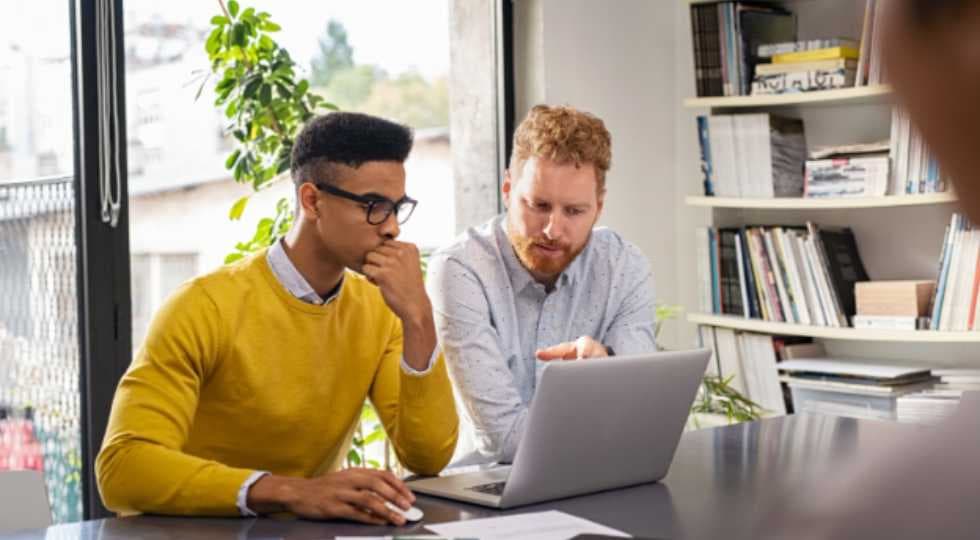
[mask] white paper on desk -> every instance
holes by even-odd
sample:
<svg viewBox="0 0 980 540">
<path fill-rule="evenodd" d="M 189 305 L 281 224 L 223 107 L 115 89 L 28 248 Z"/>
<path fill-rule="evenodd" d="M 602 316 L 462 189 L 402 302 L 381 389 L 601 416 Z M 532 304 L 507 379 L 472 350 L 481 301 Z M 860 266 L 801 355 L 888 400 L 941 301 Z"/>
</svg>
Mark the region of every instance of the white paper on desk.
<svg viewBox="0 0 980 540">
<path fill-rule="evenodd" d="M 479 538 L 483 540 L 508 540 L 512 539 L 533 540 L 566 540 L 580 534 L 601 534 L 613 536 L 629 537 L 628 534 L 582 518 L 558 511 L 553 510 L 544 512 L 520 514 L 500 517 L 478 519 L 426 525 L 426 528 L 448 538 Z"/>
</svg>

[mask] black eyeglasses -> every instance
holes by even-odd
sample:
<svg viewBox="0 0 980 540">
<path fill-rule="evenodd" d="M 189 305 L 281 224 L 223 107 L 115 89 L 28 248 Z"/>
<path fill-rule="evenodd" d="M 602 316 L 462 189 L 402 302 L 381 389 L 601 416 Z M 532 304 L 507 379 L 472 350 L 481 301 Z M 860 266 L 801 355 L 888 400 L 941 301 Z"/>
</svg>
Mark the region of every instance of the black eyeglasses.
<svg viewBox="0 0 980 540">
<path fill-rule="evenodd" d="M 405 224 L 414 211 L 418 201 L 406 196 L 397 201 L 393 201 L 385 197 L 377 196 L 360 195 L 346 191 L 328 184 L 314 183 L 317 189 L 326 193 L 366 205 L 366 214 L 367 222 L 372 225 L 379 225 L 383 223 L 394 213 L 399 224 Z"/>
</svg>

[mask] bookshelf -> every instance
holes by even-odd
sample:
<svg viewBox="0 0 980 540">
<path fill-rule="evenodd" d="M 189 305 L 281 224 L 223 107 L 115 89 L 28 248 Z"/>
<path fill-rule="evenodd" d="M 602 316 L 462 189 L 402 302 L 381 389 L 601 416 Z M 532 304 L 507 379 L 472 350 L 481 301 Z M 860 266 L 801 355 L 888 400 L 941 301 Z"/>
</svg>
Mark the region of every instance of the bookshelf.
<svg viewBox="0 0 980 540">
<path fill-rule="evenodd" d="M 849 105 L 889 104 L 891 97 L 891 89 L 887 86 L 867 86 L 862 87 L 802 93 L 775 95 L 720 97 L 694 97 L 685 99 L 683 103 L 686 108 L 699 109 L 711 108 L 716 109 L 733 109 L 790 106 L 826 106 Z"/>
<path fill-rule="evenodd" d="M 854 232 L 862 258 L 872 280 L 935 279 L 944 229 L 957 205 L 954 193 L 939 193 L 832 199 L 702 197 L 696 115 L 770 112 L 804 120 L 808 151 L 818 147 L 888 140 L 891 134 L 893 91 L 887 84 L 813 92 L 776 95 L 716 97 L 689 97 L 682 100 L 682 111 L 690 123 L 689 138 L 677 149 L 686 168 L 680 171 L 684 209 L 681 220 L 688 228 L 692 247 L 683 249 L 679 270 L 682 276 L 690 329 L 703 326 L 774 335 L 811 337 L 824 343 L 833 356 L 919 362 L 946 367 L 975 367 L 979 364 L 973 351 L 980 342 L 980 332 L 877 330 L 802 325 L 699 312 L 698 290 L 700 286 L 694 229 L 702 227 L 730 228 L 758 225 L 800 225 L 808 220 L 825 227 L 850 227 Z M 788 0 L 781 2 L 797 14 L 799 39 L 817 39 L 829 36 L 861 36 L 865 2 L 857 0 Z M 693 73 L 686 95 L 695 95 Z"/>
<path fill-rule="evenodd" d="M 725 315 L 692 313 L 688 315 L 687 320 L 694 324 L 767 334 L 790 335 L 834 340 L 925 344 L 932 343 L 948 344 L 952 343 L 965 344 L 980 344 L 980 332 L 948 332 L 917 330 L 878 330 L 811 326 L 765 321 Z"/>
<path fill-rule="evenodd" d="M 956 196 L 950 193 L 936 193 L 914 195 L 896 196 L 823 199 L 787 198 L 764 199 L 688 196 L 685 201 L 688 206 L 704 208 L 752 209 L 789 210 L 819 210 L 852 209 L 891 208 L 897 207 L 951 204 L 956 202 Z"/>
</svg>

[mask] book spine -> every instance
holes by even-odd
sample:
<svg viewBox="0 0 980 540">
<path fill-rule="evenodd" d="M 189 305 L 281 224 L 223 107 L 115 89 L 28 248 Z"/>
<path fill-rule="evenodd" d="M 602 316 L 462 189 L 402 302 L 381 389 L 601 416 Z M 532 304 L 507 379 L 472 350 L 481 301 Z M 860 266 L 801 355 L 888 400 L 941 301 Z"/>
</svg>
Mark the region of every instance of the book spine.
<svg viewBox="0 0 980 540">
<path fill-rule="evenodd" d="M 867 85 L 868 79 L 869 65 L 872 35 L 873 31 L 873 17 L 875 0 L 866 0 L 865 11 L 860 48 L 859 60 L 855 82 L 855 86 L 862 86 Z"/>
<path fill-rule="evenodd" d="M 944 301 L 946 285 L 952 253 L 952 247 L 958 226 L 959 214 L 954 214 L 951 219 L 951 223 L 947 228 L 940 260 L 940 267 L 937 279 L 937 284 L 930 325 L 930 329 L 935 330 L 939 329 L 941 321 L 941 317 Z"/>
<path fill-rule="evenodd" d="M 829 296 L 834 309 L 836 322 L 835 326 L 840 327 L 845 327 L 849 325 L 847 315 L 844 311 L 841 293 L 832 277 L 831 269 L 829 261 L 829 254 L 820 236 L 820 230 L 811 222 L 807 222 L 807 228 L 812 238 L 821 270 L 825 275 L 828 286 Z"/>
<path fill-rule="evenodd" d="M 697 122 L 701 155 L 701 169 L 703 176 L 703 189 L 705 196 L 714 196 L 714 189 L 712 177 L 713 167 L 710 142 L 709 126 L 707 118 L 700 114 L 697 118 Z"/>
<path fill-rule="evenodd" d="M 793 301 L 797 308 L 797 312 L 800 323 L 806 325 L 811 325 L 812 321 L 809 308 L 802 281 L 802 275 L 800 269 L 796 263 L 796 258 L 792 250 L 789 237 L 793 234 L 792 231 L 776 228 L 777 247 L 781 252 L 787 267 L 790 287 L 792 294 Z"/>
<path fill-rule="evenodd" d="M 779 307 L 778 298 L 775 293 L 774 280 L 769 268 L 759 229 L 749 229 L 749 236 L 757 282 L 763 299 L 762 306 L 765 320 L 780 322 L 784 320 Z"/>
<path fill-rule="evenodd" d="M 705 85 L 705 64 L 703 56 L 703 37 L 701 29 L 701 6 L 691 4 L 689 9 L 691 25 L 692 44 L 697 96 L 702 97 L 707 96 Z"/>
<path fill-rule="evenodd" d="M 978 253 L 974 267 L 972 290 L 970 297 L 971 301 L 969 309 L 969 317 L 967 326 L 967 330 L 972 331 L 975 329 L 975 325 L 977 304 L 977 296 L 980 291 L 980 251 Z"/>
<path fill-rule="evenodd" d="M 737 259 L 739 283 L 739 290 L 741 295 L 743 311 L 742 315 L 748 319 L 751 315 L 748 293 L 747 278 L 745 271 L 745 262 L 741 239 L 741 235 L 736 233 L 735 238 L 736 259 Z"/>
<path fill-rule="evenodd" d="M 772 58 L 772 63 L 776 64 L 838 59 L 859 59 L 859 51 L 853 47 L 847 46 L 842 47 L 837 47 L 775 55 Z"/>
<path fill-rule="evenodd" d="M 756 274 L 753 267 L 747 229 L 743 227 L 739 235 L 744 262 L 744 271 L 746 278 L 749 314 L 753 318 L 763 318 L 762 312 L 760 308 L 761 301 L 760 292 L 756 279 Z"/>
<path fill-rule="evenodd" d="M 719 274 L 718 263 L 717 236 L 714 229 L 708 228 L 709 252 L 709 260 L 711 273 L 712 309 L 712 313 L 721 314 L 721 298 Z"/>
<path fill-rule="evenodd" d="M 856 71 L 845 69 L 836 70 L 814 70 L 802 72 L 782 73 L 762 75 L 756 77 L 752 85 L 752 95 L 776 95 L 790 93 L 818 91 L 845 88 L 853 86 Z"/>
</svg>

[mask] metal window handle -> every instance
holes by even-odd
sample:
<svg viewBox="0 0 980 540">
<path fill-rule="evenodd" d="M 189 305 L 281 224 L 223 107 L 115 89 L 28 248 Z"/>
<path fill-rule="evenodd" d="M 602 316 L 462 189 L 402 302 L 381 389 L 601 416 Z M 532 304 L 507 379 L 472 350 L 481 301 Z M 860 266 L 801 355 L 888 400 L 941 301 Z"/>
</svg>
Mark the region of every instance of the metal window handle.
<svg viewBox="0 0 980 540">
<path fill-rule="evenodd" d="M 97 0 L 97 25 L 96 30 L 98 109 L 98 119 L 100 138 L 98 147 L 99 163 L 99 186 L 102 222 L 113 228 L 117 226 L 122 202 L 120 152 L 118 145 L 113 145 L 114 139 L 119 145 L 119 102 L 116 87 L 116 47 L 115 32 L 116 22 L 115 11 L 110 3 L 114 0 Z"/>
</svg>

